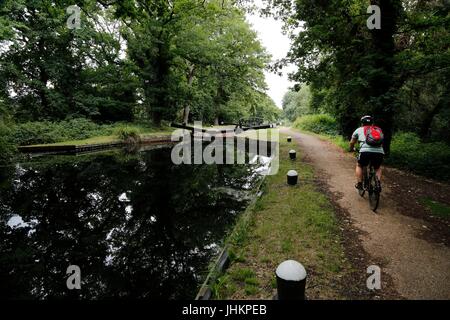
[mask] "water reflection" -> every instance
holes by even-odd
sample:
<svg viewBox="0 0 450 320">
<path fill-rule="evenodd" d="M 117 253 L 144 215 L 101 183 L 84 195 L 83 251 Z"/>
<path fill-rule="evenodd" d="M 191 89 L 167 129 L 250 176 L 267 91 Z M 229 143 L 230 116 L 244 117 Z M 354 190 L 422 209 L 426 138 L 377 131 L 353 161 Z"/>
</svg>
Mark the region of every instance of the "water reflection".
<svg viewBox="0 0 450 320">
<path fill-rule="evenodd" d="M 0 169 L 0 291 L 3 298 L 70 298 L 95 299 L 124 297 L 133 298 L 168 299 L 192 298 L 204 276 L 205 270 L 229 227 L 234 223 L 236 216 L 247 204 L 248 194 L 260 177 L 254 173 L 258 166 L 242 165 L 172 165 L 169 148 L 141 152 L 135 155 L 124 155 L 119 151 L 74 157 L 68 156 L 48 157 L 35 162 Z M 69 265 L 77 265 L 81 268 L 82 290 L 68 290 L 66 286 L 66 270 Z"/>
</svg>

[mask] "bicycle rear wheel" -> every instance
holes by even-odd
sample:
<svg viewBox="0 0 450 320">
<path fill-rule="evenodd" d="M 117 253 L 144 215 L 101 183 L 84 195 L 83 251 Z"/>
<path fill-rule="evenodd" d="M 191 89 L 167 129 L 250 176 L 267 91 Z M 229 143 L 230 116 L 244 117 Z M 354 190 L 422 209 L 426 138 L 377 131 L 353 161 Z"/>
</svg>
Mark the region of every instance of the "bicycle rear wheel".
<svg viewBox="0 0 450 320">
<path fill-rule="evenodd" d="M 370 178 L 369 187 L 369 202 L 371 210 L 375 212 L 377 209 L 379 204 L 380 194 L 378 185 L 379 185 L 378 179 L 376 175 L 373 173 Z"/>
<path fill-rule="evenodd" d="M 362 197 L 364 197 L 364 195 L 366 192 L 366 190 L 364 190 L 364 187 L 360 189 L 358 189 L 358 194 Z"/>
<path fill-rule="evenodd" d="M 365 191 L 364 187 L 363 185 L 361 189 L 358 189 L 358 193 L 361 197 L 365 197 L 364 196 L 366 189 Z"/>
<path fill-rule="evenodd" d="M 363 168 L 363 184 L 361 189 L 358 189 L 358 194 L 362 197 L 364 197 L 368 183 L 367 170 L 367 168 Z"/>
</svg>

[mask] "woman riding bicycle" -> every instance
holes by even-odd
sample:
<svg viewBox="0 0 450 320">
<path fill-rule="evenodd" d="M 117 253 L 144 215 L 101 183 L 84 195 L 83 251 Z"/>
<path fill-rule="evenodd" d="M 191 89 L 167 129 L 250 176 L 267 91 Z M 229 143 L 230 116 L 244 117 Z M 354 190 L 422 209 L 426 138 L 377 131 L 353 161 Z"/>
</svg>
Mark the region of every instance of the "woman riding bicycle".
<svg viewBox="0 0 450 320">
<path fill-rule="evenodd" d="M 366 115 L 361 118 L 361 122 L 362 126 L 354 131 L 350 144 L 350 151 L 354 151 L 355 142 L 359 142 L 360 148 L 356 168 L 356 173 L 357 183 L 355 187 L 360 190 L 363 188 L 363 168 L 368 166 L 370 162 L 375 170 L 379 181 L 381 181 L 382 170 L 381 165 L 383 161 L 384 153 L 382 145 L 383 134 L 380 128 L 374 126 L 373 119 L 371 116 Z M 381 191 L 381 184 L 379 187 L 379 191 Z"/>
</svg>

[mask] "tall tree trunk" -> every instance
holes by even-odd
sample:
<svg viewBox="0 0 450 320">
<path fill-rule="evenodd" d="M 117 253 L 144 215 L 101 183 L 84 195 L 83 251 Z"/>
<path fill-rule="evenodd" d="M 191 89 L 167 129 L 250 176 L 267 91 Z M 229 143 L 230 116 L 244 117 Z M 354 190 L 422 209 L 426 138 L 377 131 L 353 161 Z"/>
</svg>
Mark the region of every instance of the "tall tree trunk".
<svg viewBox="0 0 450 320">
<path fill-rule="evenodd" d="M 447 88 L 446 92 L 442 95 L 437 104 L 434 106 L 432 110 L 426 111 L 424 113 L 422 117 L 422 121 L 420 130 L 420 134 L 421 138 L 425 140 L 429 138 L 430 138 L 431 132 L 431 126 L 434 118 L 444 107 L 444 106 L 449 104 L 450 100 L 450 90 Z"/>
<path fill-rule="evenodd" d="M 39 72 L 39 81 L 40 81 L 38 89 L 38 94 L 41 101 L 41 110 L 38 114 L 38 116 L 42 116 L 42 112 L 44 112 L 46 116 L 49 116 L 49 112 L 51 112 L 50 107 L 49 109 L 50 104 L 47 95 L 47 83 L 49 79 L 49 76 L 42 62 L 41 61 L 38 68 Z M 40 40 L 38 44 L 39 53 L 41 57 L 44 57 L 45 55 L 44 43 Z M 55 117 L 56 115 L 52 114 L 51 116 Z"/>
<path fill-rule="evenodd" d="M 226 99 L 225 95 L 226 96 L 225 92 L 221 84 L 220 83 L 217 89 L 216 96 L 214 100 L 215 106 L 215 118 L 214 123 L 215 125 L 219 125 L 219 117 L 220 105 L 225 104 Z"/>
<path fill-rule="evenodd" d="M 154 111 L 151 113 L 152 121 L 154 125 L 159 127 L 161 125 L 162 117 L 162 112 L 158 111 Z"/>
<path fill-rule="evenodd" d="M 156 78 L 154 82 L 154 86 L 159 89 L 157 89 L 154 101 L 156 102 L 151 107 L 150 114 L 153 122 L 156 126 L 160 126 L 164 109 L 165 111 L 168 107 L 167 98 L 167 84 L 166 82 L 170 67 L 169 68 L 168 53 L 162 38 L 164 36 L 161 34 L 159 39 L 162 39 L 158 45 L 158 55 L 155 61 L 154 67 L 156 71 Z"/>
<path fill-rule="evenodd" d="M 46 71 L 45 71 L 43 67 L 39 67 L 39 74 L 40 72 L 39 78 L 40 82 L 38 90 L 39 97 L 41 101 L 41 110 L 45 113 L 52 112 L 49 108 L 49 102 L 47 96 L 47 83 L 49 79 L 49 78 Z M 51 115 L 54 116 L 56 115 Z"/>
<path fill-rule="evenodd" d="M 190 105 L 188 104 L 187 104 L 184 109 L 183 114 L 183 123 L 186 124 L 189 122 Z"/>
<path fill-rule="evenodd" d="M 188 88 L 190 89 L 192 85 L 194 77 L 195 71 L 195 65 L 191 65 L 193 66 L 190 66 L 189 71 L 187 76 L 187 80 Z M 190 110 L 190 106 L 189 101 L 184 108 L 183 115 L 183 123 L 188 123 Z"/>
<path fill-rule="evenodd" d="M 374 67 L 377 71 L 370 84 L 371 101 L 374 103 L 374 115 L 378 124 L 383 130 L 385 135 L 384 150 L 389 156 L 392 137 L 394 105 L 397 91 L 394 85 L 393 75 L 395 46 L 394 37 L 397 25 L 397 20 L 401 4 L 399 0 L 371 0 L 371 5 L 378 5 L 381 10 L 381 29 L 376 29 L 372 30 L 372 41 L 374 53 Z"/>
</svg>

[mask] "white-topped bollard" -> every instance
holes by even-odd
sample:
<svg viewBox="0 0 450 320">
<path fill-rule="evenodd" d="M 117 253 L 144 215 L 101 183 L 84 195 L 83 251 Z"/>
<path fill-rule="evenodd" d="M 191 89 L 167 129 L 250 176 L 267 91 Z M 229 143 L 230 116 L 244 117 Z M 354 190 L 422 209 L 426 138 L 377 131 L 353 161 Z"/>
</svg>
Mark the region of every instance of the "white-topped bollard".
<svg viewBox="0 0 450 320">
<path fill-rule="evenodd" d="M 290 150 L 289 152 L 289 156 L 291 160 L 295 160 L 296 158 L 296 151 L 294 150 Z"/>
<path fill-rule="evenodd" d="M 287 137 L 287 142 L 291 142 L 292 141 L 292 137 L 290 136 Z"/>
<path fill-rule="evenodd" d="M 305 294 L 306 280 L 307 274 L 305 269 L 302 264 L 294 260 L 286 260 L 279 265 L 276 270 L 277 292 L 276 298 L 279 300 L 305 300 Z"/>
<path fill-rule="evenodd" d="M 296 185 L 298 181 L 298 173 L 294 170 L 289 170 L 287 174 L 287 183 L 290 185 Z"/>
</svg>

